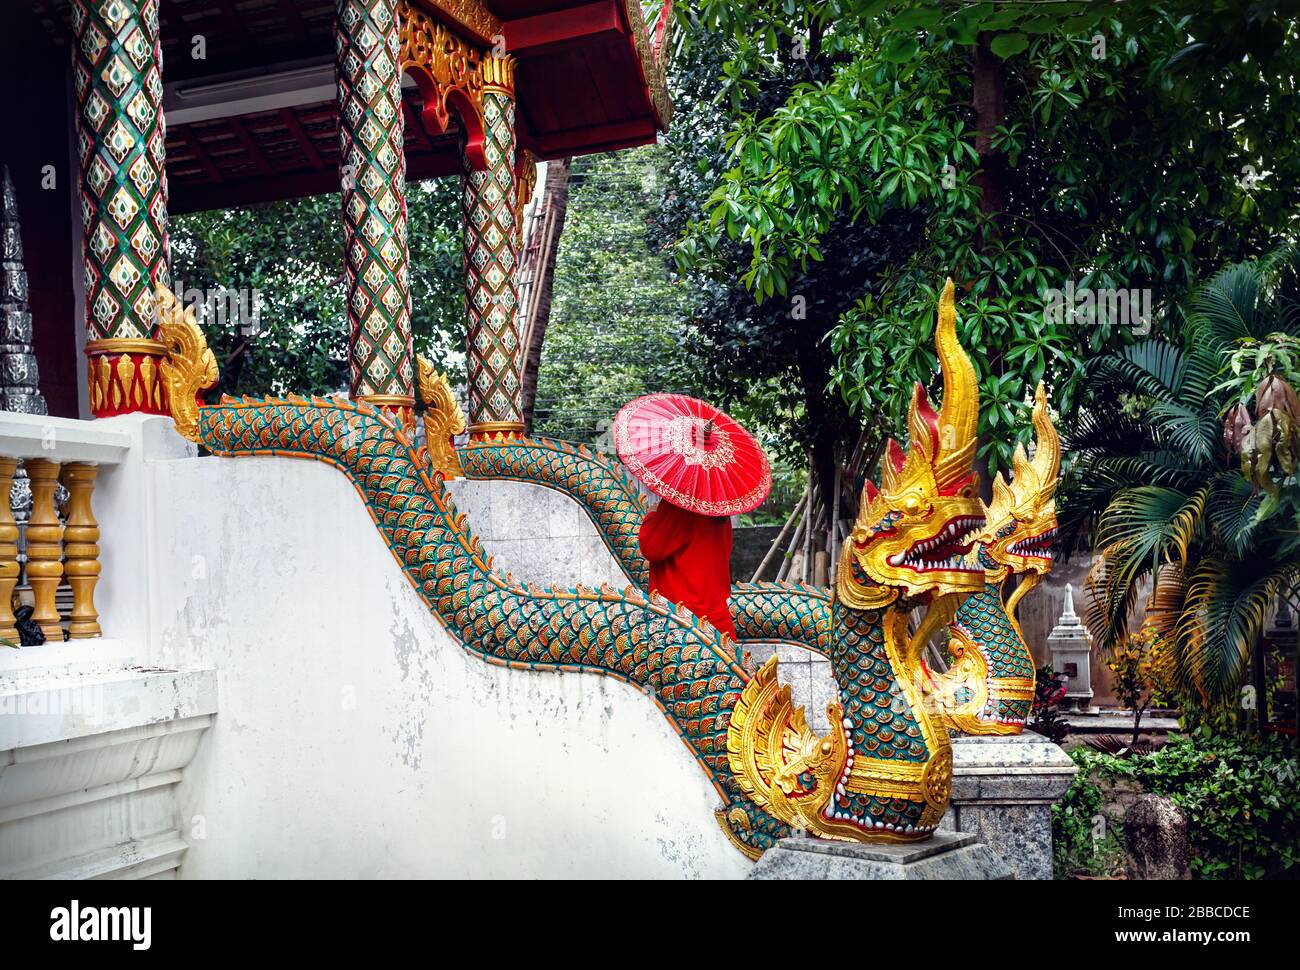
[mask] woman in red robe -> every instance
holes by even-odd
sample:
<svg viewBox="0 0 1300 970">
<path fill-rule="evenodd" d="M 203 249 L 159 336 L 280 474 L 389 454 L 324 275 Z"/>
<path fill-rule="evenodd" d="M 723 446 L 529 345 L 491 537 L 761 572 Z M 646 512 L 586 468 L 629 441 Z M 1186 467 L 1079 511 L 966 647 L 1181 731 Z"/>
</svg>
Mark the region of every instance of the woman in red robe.
<svg viewBox="0 0 1300 970">
<path fill-rule="evenodd" d="M 729 516 L 708 516 L 693 512 L 662 500 L 644 520 L 639 531 L 640 549 L 650 565 L 651 588 L 668 600 L 684 607 L 697 616 L 707 620 L 734 640 L 736 633 L 728 607 L 731 584 L 730 563 L 732 548 L 732 528 Z"/>
</svg>

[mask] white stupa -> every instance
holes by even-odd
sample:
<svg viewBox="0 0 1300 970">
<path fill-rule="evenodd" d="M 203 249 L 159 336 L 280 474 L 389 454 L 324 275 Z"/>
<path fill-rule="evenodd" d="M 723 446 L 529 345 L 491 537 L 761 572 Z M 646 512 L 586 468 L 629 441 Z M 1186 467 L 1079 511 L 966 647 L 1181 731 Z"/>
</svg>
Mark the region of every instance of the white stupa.
<svg viewBox="0 0 1300 970">
<path fill-rule="evenodd" d="M 1086 711 L 1094 695 L 1091 686 L 1090 670 L 1091 636 L 1080 620 L 1074 608 L 1072 585 L 1067 583 L 1062 613 L 1047 639 L 1053 669 L 1066 678 L 1065 700 L 1069 709 L 1075 711 Z"/>
</svg>

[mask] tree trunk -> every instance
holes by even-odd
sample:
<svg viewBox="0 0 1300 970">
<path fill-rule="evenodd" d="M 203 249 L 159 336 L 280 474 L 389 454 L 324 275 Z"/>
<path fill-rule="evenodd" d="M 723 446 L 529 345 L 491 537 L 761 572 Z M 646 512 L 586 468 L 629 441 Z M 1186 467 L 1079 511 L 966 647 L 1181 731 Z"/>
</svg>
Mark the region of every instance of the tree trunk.
<svg viewBox="0 0 1300 970">
<path fill-rule="evenodd" d="M 973 77 L 973 102 L 976 132 L 975 145 L 979 160 L 979 169 L 972 179 L 981 190 L 980 209 L 986 219 L 980 234 L 980 251 L 986 251 L 999 241 L 1001 228 L 1000 220 L 1007 203 L 1007 171 L 1004 154 L 995 149 L 993 141 L 997 128 L 1005 124 L 1005 79 L 1003 62 L 991 49 L 992 33 L 980 33 L 975 49 Z M 977 456 L 974 467 L 980 477 L 982 497 L 987 501 L 991 499 L 992 487 L 987 458 Z M 990 372 L 1000 377 L 1004 370 L 1001 352 L 991 347 L 988 360 Z"/>
<path fill-rule="evenodd" d="M 1003 153 L 995 149 L 993 141 L 997 128 L 1005 124 L 1005 78 L 1002 60 L 991 50 L 992 33 L 981 33 L 975 49 L 973 84 L 973 101 L 976 130 L 975 146 L 979 159 L 979 170 L 972 179 L 981 190 L 980 211 L 990 218 L 982 239 L 984 248 L 997 239 L 1000 227 L 999 218 L 1006 208 L 1006 168 Z"/>
<path fill-rule="evenodd" d="M 548 162 L 544 187 L 542 220 L 534 243 L 538 248 L 532 265 L 534 274 L 533 285 L 521 325 L 521 338 L 524 342 L 524 357 L 521 369 L 521 401 L 525 428 L 532 431 L 539 365 L 552 303 L 554 278 L 559 246 L 567 212 L 570 158 Z"/>
<path fill-rule="evenodd" d="M 1255 695 L 1258 736 L 1263 737 L 1267 732 L 1269 704 L 1266 659 L 1266 645 L 1263 637 L 1257 637 L 1254 644 L 1252 654 L 1252 667 Z"/>
</svg>

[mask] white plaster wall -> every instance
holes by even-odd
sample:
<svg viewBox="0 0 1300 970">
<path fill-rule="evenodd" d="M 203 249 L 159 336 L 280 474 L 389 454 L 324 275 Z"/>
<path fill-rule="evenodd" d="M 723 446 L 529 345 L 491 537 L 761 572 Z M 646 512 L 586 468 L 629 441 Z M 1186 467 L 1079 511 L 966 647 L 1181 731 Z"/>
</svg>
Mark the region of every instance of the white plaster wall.
<svg viewBox="0 0 1300 970">
<path fill-rule="evenodd" d="M 602 582 L 621 589 L 630 582 L 599 534 L 589 516 L 575 500 L 553 489 L 524 482 L 458 480 L 447 483 L 456 505 L 471 517 L 471 525 L 499 570 L 512 572 L 516 577 L 542 585 L 574 586 L 578 583 L 597 588 Z"/>
<path fill-rule="evenodd" d="M 403 575 L 348 480 L 323 464 L 269 457 L 182 459 L 151 462 L 153 563 L 149 602 L 150 655 L 159 665 L 210 664 L 218 670 L 219 709 L 178 789 L 183 835 L 190 844 L 182 877 L 740 877 L 751 865 L 726 839 L 712 816 L 720 798 L 653 703 L 634 688 L 601 676 L 506 670 L 467 653 L 439 626 Z"/>
</svg>

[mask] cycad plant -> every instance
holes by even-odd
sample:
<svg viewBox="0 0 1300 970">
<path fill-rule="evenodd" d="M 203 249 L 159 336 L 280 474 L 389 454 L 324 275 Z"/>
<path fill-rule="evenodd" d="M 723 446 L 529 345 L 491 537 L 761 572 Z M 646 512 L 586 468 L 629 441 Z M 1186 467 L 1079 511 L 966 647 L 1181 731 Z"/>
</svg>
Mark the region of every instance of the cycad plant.
<svg viewBox="0 0 1300 970">
<path fill-rule="evenodd" d="M 1092 598 L 1088 625 L 1105 651 L 1122 642 L 1141 605 L 1145 622 L 1166 645 L 1164 676 L 1172 688 L 1195 692 L 1204 702 L 1221 702 L 1240 689 L 1249 658 L 1260 641 L 1269 608 L 1279 593 L 1291 595 L 1300 577 L 1299 505 L 1292 458 L 1293 432 L 1300 414 L 1278 414 L 1296 400 L 1285 373 L 1285 351 L 1300 334 L 1300 256 L 1290 249 L 1261 260 L 1230 266 L 1193 291 L 1183 311 L 1176 338 L 1153 337 L 1090 363 L 1086 387 L 1089 404 L 1069 445 L 1075 456 L 1066 492 L 1066 542 L 1092 524 L 1098 559 L 1091 574 Z"/>
</svg>

